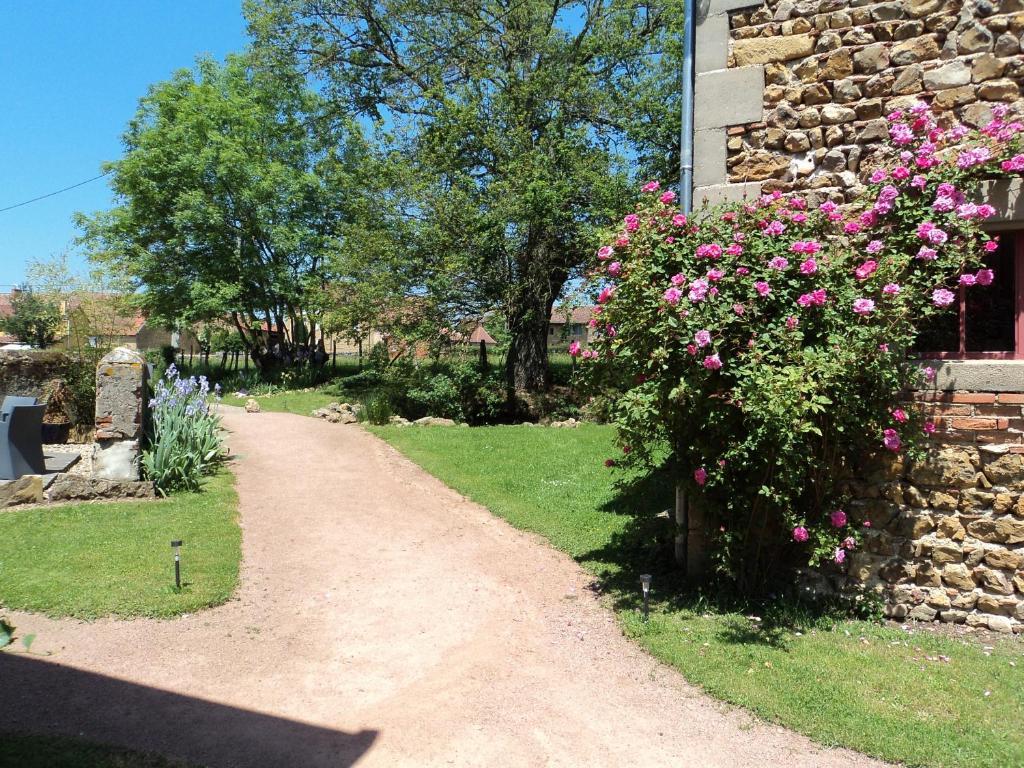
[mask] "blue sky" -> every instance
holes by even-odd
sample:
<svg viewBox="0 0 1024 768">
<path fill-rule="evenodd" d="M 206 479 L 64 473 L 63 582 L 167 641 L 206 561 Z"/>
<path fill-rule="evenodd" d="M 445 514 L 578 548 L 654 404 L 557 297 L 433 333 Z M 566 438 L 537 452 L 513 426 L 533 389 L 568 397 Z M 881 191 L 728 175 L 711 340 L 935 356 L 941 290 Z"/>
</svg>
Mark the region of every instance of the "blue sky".
<svg viewBox="0 0 1024 768">
<path fill-rule="evenodd" d="M 175 69 L 190 66 L 200 53 L 222 58 L 229 52 L 242 49 L 247 41 L 240 0 L 52 0 L 48 2 L 0 2 L 0 103 L 5 111 L 0 123 L 0 209 L 98 175 L 101 162 L 118 158 L 121 153 L 120 134 L 150 84 L 167 78 Z M 0 213 L 0 292 L 23 281 L 26 262 L 65 250 L 77 234 L 70 218 L 75 211 L 92 211 L 109 207 L 112 197 L 103 179 L 45 200 Z"/>
</svg>

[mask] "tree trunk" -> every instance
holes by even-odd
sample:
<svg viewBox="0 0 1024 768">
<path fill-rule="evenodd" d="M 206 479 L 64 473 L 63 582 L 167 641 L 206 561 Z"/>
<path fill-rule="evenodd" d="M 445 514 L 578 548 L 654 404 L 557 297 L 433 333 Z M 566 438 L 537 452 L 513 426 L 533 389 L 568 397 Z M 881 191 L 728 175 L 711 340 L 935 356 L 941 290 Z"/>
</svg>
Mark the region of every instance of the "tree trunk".
<svg viewBox="0 0 1024 768">
<path fill-rule="evenodd" d="M 540 392 L 547 389 L 550 382 L 548 362 L 548 342 L 549 320 L 554 301 L 563 286 L 566 276 L 560 269 L 549 267 L 544 248 L 541 252 L 528 257 L 529 271 L 536 273 L 534 278 L 525 280 L 516 297 L 510 303 L 508 314 L 508 328 L 510 336 L 510 343 L 506 360 L 506 383 L 510 391 Z"/>
</svg>

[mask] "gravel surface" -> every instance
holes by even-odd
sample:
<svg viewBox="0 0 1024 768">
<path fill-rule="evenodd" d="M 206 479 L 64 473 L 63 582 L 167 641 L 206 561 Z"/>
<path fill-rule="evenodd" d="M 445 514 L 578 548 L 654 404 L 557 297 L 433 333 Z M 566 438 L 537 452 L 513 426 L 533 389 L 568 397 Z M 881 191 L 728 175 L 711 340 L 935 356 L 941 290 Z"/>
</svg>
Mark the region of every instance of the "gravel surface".
<svg viewBox="0 0 1024 768">
<path fill-rule="evenodd" d="M 44 729 L 157 752 L 212 766 L 457 766 L 694 766 L 880 766 L 859 754 L 818 747 L 805 738 L 732 710 L 702 694 L 623 637 L 611 615 L 586 588 L 591 578 L 572 561 L 534 536 L 517 531 L 442 485 L 360 428 L 281 413 L 248 414 L 225 406 L 222 411 L 235 453 L 244 537 L 242 583 L 236 598 L 226 606 L 171 621 L 140 620 L 82 623 L 23 614 L 11 616 L 20 633 L 36 633 L 32 654 L 0 653 L 0 680 L 13 697 L 0 711 L 0 727 Z M 187 545 L 183 551 L 184 578 L 189 578 Z"/>
</svg>

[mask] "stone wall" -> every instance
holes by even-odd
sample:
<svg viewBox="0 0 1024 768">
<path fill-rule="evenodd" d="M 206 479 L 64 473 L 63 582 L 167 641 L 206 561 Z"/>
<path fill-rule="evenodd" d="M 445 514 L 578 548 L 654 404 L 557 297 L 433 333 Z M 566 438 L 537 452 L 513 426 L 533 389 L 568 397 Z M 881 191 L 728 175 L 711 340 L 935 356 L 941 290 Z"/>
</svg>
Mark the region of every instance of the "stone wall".
<svg viewBox="0 0 1024 768">
<path fill-rule="evenodd" d="M 1024 447 L 1019 444 L 975 444 L 965 432 L 959 445 L 935 441 L 926 459 L 914 463 L 898 457 L 880 460 L 851 487 L 856 499 L 851 505 L 851 516 L 863 532 L 863 547 L 850 558 L 849 576 L 856 581 L 881 590 L 889 617 L 964 623 L 1001 632 L 1024 632 Z M 1008 419 L 994 416 L 956 416 L 955 419 Z M 980 407 L 984 403 L 957 403 L 951 407 Z M 1017 409 L 1019 418 L 1020 403 L 1002 406 Z"/>
<path fill-rule="evenodd" d="M 735 199 L 777 189 L 782 191 L 807 190 L 813 199 L 851 199 L 881 153 L 890 151 L 885 115 L 920 98 L 968 125 L 981 126 L 991 118 L 991 105 L 1004 101 L 1024 113 L 1019 86 L 1024 79 L 1024 57 L 1021 52 L 1024 23 L 1024 0 L 891 0 L 883 3 L 866 0 L 771 0 L 763 6 L 743 0 L 714 0 L 699 20 L 696 124 L 696 200 Z M 709 106 L 715 101 L 737 106 L 721 117 Z M 729 100 L 720 98 L 727 87 Z M 755 93 L 759 103 L 749 103 Z"/>
<path fill-rule="evenodd" d="M 0 394 L 43 398 L 46 393 L 47 385 L 64 377 L 72 361 L 63 353 L 50 351 L 0 351 Z"/>
</svg>

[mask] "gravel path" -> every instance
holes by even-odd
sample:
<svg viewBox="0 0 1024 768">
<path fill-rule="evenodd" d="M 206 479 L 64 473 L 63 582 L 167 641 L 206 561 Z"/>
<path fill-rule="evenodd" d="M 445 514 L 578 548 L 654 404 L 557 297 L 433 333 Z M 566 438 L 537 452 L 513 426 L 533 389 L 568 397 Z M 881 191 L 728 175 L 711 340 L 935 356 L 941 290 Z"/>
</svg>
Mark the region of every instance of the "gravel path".
<svg viewBox="0 0 1024 768">
<path fill-rule="evenodd" d="M 38 634 L 31 654 L 0 653 L 0 683 L 9 700 L 0 710 L 0 727 L 43 729 L 167 754 L 210 766 L 611 766 L 879 766 L 855 753 L 820 748 L 801 737 L 714 702 L 624 638 L 607 610 L 586 589 L 589 578 L 575 563 L 534 536 L 517 531 L 456 494 L 360 428 L 278 413 L 251 414 L 224 408 L 236 463 L 245 544 L 242 583 L 236 598 L 225 606 L 172 621 L 57 621 L 23 613 L 12 616 L 20 632 Z"/>
</svg>

